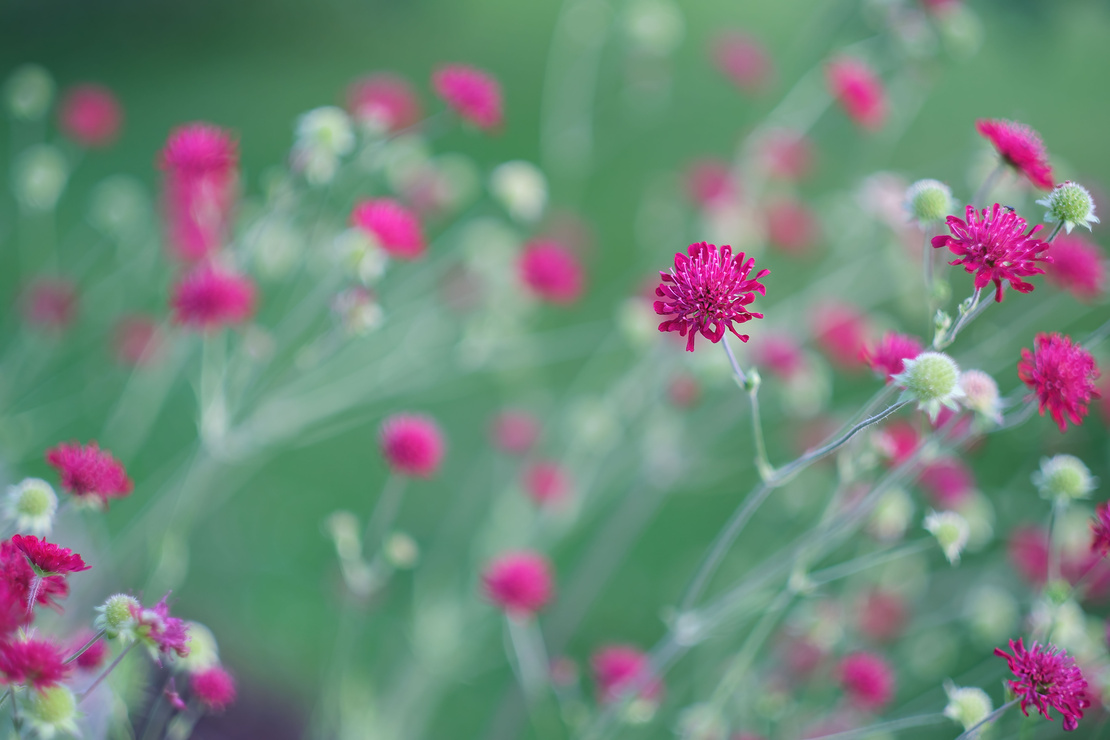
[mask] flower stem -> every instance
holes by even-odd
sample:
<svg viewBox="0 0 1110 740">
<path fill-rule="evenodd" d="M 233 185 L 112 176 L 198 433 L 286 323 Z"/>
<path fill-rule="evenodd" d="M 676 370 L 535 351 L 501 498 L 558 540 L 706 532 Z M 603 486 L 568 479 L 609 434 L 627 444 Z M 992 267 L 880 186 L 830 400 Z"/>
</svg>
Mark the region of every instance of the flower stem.
<svg viewBox="0 0 1110 740">
<path fill-rule="evenodd" d="M 69 664 L 81 656 L 105 635 L 105 630 L 101 630 L 90 639 L 90 640 L 71 655 L 64 661 L 64 664 Z"/>
<path fill-rule="evenodd" d="M 1064 225 L 1064 221 L 1057 221 L 1052 231 L 1048 237 L 1044 241 L 1047 243 L 1051 243 L 1057 236 L 1062 229 Z"/>
<path fill-rule="evenodd" d="M 981 301 L 981 289 L 977 288 L 970 298 L 970 304 L 962 313 L 954 326 L 942 335 L 934 339 L 933 348 L 937 350 L 944 349 L 953 343 L 960 332 L 968 325 L 982 314 L 994 301 Z"/>
<path fill-rule="evenodd" d="M 546 682 L 548 661 L 542 638 L 534 620 L 523 620 L 507 615 L 506 623 L 520 683 L 527 703 L 532 704 L 538 697 Z"/>
<path fill-rule="evenodd" d="M 997 719 L 1016 704 L 1020 700 L 1015 698 L 1000 707 L 994 711 L 985 718 L 968 729 L 956 738 L 956 740 L 971 740 L 978 737 L 978 733 L 981 728 Z"/>
<path fill-rule="evenodd" d="M 998 180 L 1005 171 L 1007 167 L 1006 162 L 1000 162 L 989 174 L 976 192 L 973 202 L 973 204 L 977 209 L 983 204 L 992 191 Z"/>
<path fill-rule="evenodd" d="M 111 664 L 83 691 L 77 697 L 78 704 L 82 701 L 97 688 L 122 661 L 123 659 L 137 643 L 133 642 L 121 651 L 121 652 Z"/>
<path fill-rule="evenodd" d="M 741 388 L 745 389 L 749 398 L 751 407 L 754 442 L 756 451 L 755 464 L 762 480 L 766 481 L 774 476 L 775 470 L 769 460 L 766 449 L 762 427 L 758 395 L 760 384 L 760 379 L 757 372 L 746 374 L 738 363 L 726 337 L 721 340 L 733 369 L 737 383 Z"/>
<path fill-rule="evenodd" d="M 406 486 L 406 479 L 392 473 L 387 480 L 377 501 L 368 522 L 364 537 L 364 552 L 366 556 L 373 556 L 382 548 L 386 534 L 395 523 Z"/>
<path fill-rule="evenodd" d="M 943 713 L 935 712 L 880 723 L 852 730 L 826 735 L 817 736 L 814 740 L 850 740 L 863 737 L 880 736 L 884 733 L 904 729 L 920 727 L 947 722 L 948 718 Z"/>
<path fill-rule="evenodd" d="M 759 649 L 763 644 L 780 618 L 786 611 L 795 595 L 791 589 L 787 588 L 782 590 L 770 605 L 765 610 L 761 619 L 749 634 L 742 647 L 731 663 L 724 677 L 715 690 L 710 700 L 713 713 L 720 712 L 739 687 L 747 670 Z"/>
<path fill-rule="evenodd" d="M 738 384 L 746 389 L 748 382 L 747 376 L 740 366 L 733 352 L 726 336 L 721 341 L 734 373 Z"/>
</svg>

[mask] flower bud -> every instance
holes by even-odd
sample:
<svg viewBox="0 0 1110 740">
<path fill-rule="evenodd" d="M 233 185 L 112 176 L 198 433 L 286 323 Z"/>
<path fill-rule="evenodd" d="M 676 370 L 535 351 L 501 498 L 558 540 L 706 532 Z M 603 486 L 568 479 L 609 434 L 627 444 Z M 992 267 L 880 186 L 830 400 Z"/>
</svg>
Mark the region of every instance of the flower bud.
<svg viewBox="0 0 1110 740">
<path fill-rule="evenodd" d="M 959 383 L 965 397 L 963 404 L 968 408 L 997 423 L 1001 423 L 1001 401 L 997 384 L 989 374 L 979 370 L 968 370 L 961 373 Z"/>
<path fill-rule="evenodd" d="M 411 569 L 418 564 L 420 557 L 420 548 L 416 541 L 409 535 L 403 532 L 394 532 L 389 536 L 384 545 L 384 554 L 389 563 L 395 568 L 403 570 Z"/>
<path fill-rule="evenodd" d="M 944 710 L 944 715 L 962 725 L 967 730 L 983 721 L 993 710 L 992 701 L 985 691 L 976 687 L 959 687 L 950 681 L 946 681 L 944 688 L 948 698 L 948 703 Z"/>
<path fill-rule="evenodd" d="M 37 737 L 50 738 L 57 734 L 77 736 L 79 734 L 76 719 L 78 714 L 76 697 L 70 689 L 63 685 L 56 685 L 40 691 L 29 691 L 23 703 L 25 721 L 32 727 Z"/>
<path fill-rule="evenodd" d="M 1037 204 L 1045 206 L 1048 210 L 1045 215 L 1045 222 L 1061 222 L 1069 235 L 1076 225 L 1081 225 L 1091 230 L 1091 223 L 1099 223 L 1099 219 L 1095 215 L 1095 205 L 1089 191 L 1081 185 L 1068 181 L 1056 186 L 1046 198 L 1036 201 Z"/>
<path fill-rule="evenodd" d="M 958 563 L 963 549 L 966 545 L 970 534 L 970 528 L 964 517 L 952 511 L 944 512 L 931 512 L 924 521 L 924 528 L 936 538 L 948 561 L 954 565 Z"/>
<path fill-rule="evenodd" d="M 57 497 L 52 487 L 44 480 L 29 477 L 16 485 L 9 487 L 5 510 L 6 519 L 14 522 L 19 532 L 43 536 L 50 533 L 57 506 Z"/>
<path fill-rule="evenodd" d="M 1049 458 L 1042 458 L 1040 470 L 1032 474 L 1032 480 L 1043 498 L 1065 502 L 1070 500 L 1087 498 L 1098 484 L 1097 478 L 1093 477 L 1085 464 L 1079 458 L 1065 454 L 1060 454 Z"/>
<path fill-rule="evenodd" d="M 334 106 L 325 106 L 307 112 L 298 119 L 293 154 L 293 160 L 297 168 L 302 171 L 310 184 L 317 185 L 326 184 L 333 179 L 339 167 L 339 159 L 353 151 L 356 141 L 349 117 L 342 109 Z"/>
<path fill-rule="evenodd" d="M 518 160 L 504 163 L 495 168 L 490 176 L 489 187 L 493 196 L 506 210 L 514 220 L 527 223 L 534 222 L 542 216 L 547 202 L 548 192 L 546 178 L 541 170 L 529 162 Z"/>
<path fill-rule="evenodd" d="M 56 147 L 46 144 L 38 144 L 24 150 L 15 161 L 12 172 L 13 191 L 23 207 L 35 211 L 49 211 L 54 208 L 67 183 L 69 172 L 68 163 L 60 151 Z"/>
<path fill-rule="evenodd" d="M 137 621 L 134 615 L 142 608 L 140 603 L 136 598 L 126 594 L 115 594 L 107 599 L 104 604 L 95 609 L 99 614 L 94 623 L 94 627 L 98 630 L 104 630 L 106 638 L 112 639 L 119 637 L 126 641 L 134 640 L 134 630 L 137 625 Z"/>
<path fill-rule="evenodd" d="M 26 120 L 37 120 L 45 116 L 53 100 L 55 88 L 54 81 L 47 70 L 37 64 L 24 64 L 15 70 L 8 79 L 4 89 L 6 106 L 13 117 Z"/>
<path fill-rule="evenodd" d="M 960 371 L 954 360 L 946 354 L 935 352 L 923 352 L 914 359 L 905 359 L 903 372 L 892 377 L 892 381 L 904 389 L 901 400 L 906 401 L 912 400 L 917 401 L 919 409 L 924 410 L 929 416 L 931 421 L 935 421 L 941 405 L 945 406 L 956 412 L 959 408 L 957 401 L 962 400 L 965 395 L 959 383 Z"/>
<path fill-rule="evenodd" d="M 952 211 L 953 199 L 950 188 L 945 184 L 933 179 L 924 179 L 916 182 L 906 190 L 906 206 L 914 219 L 922 226 L 929 224 L 943 222 Z"/>
<path fill-rule="evenodd" d="M 896 541 L 903 536 L 913 515 L 914 505 L 913 500 L 906 491 L 900 488 L 893 488 L 885 493 L 879 500 L 868 524 L 868 531 L 878 539 L 885 542 Z"/>
</svg>

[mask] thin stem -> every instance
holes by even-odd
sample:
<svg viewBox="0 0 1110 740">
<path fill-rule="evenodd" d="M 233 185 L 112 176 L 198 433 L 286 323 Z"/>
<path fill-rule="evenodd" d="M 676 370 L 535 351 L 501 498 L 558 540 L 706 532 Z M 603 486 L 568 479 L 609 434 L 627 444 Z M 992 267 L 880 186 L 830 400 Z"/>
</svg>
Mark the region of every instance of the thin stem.
<svg viewBox="0 0 1110 740">
<path fill-rule="evenodd" d="M 1089 335 L 1087 339 L 1083 342 L 1083 346 L 1089 350 L 1093 348 L 1110 336 L 1110 321 L 1107 321 L 1101 326 Z"/>
<path fill-rule="evenodd" d="M 1044 241 L 1050 243 L 1054 240 L 1062 229 L 1064 225 L 1064 221 L 1058 221 L 1055 225 L 1052 232 L 1050 234 Z"/>
<path fill-rule="evenodd" d="M 121 663 L 123 659 L 137 643 L 133 642 L 125 648 L 121 652 L 116 658 L 93 682 L 90 686 L 89 686 L 76 697 L 79 704 L 82 701 L 98 687 L 117 666 Z"/>
<path fill-rule="evenodd" d="M 981 315 L 995 301 L 989 300 L 981 301 L 981 289 L 977 288 L 970 299 L 970 306 L 961 315 L 954 326 L 945 333 L 934 340 L 933 347 L 938 350 L 945 348 L 952 344 L 960 332 Z"/>
<path fill-rule="evenodd" d="M 984 726 L 994 721 L 1011 708 L 1020 700 L 1016 698 L 999 707 L 985 718 L 968 729 L 956 738 L 956 740 L 971 740 L 978 736 L 978 731 Z"/>
<path fill-rule="evenodd" d="M 722 339 L 721 343 L 724 347 L 726 353 L 729 360 L 738 383 L 742 387 L 747 388 L 748 378 L 740 366 L 733 352 L 726 336 Z"/>
<path fill-rule="evenodd" d="M 932 324 L 937 309 L 934 284 L 935 278 L 934 271 L 934 249 L 931 244 L 932 225 L 924 225 L 923 232 L 924 239 L 922 248 L 923 254 L 923 274 L 924 278 L 927 308 L 927 326 Z"/>
<path fill-rule="evenodd" d="M 0 696 L 0 707 L 2 707 L 5 702 L 13 695 L 13 689 L 9 688 L 9 690 L 4 693 L 3 696 Z"/>
<path fill-rule="evenodd" d="M 821 586 L 838 579 L 850 576 L 876 566 L 910 555 L 927 550 L 934 545 L 934 540 L 930 538 L 923 538 L 904 545 L 859 557 L 849 561 L 814 572 L 810 577 L 809 582 L 814 586 Z"/>
<path fill-rule="evenodd" d="M 539 695 L 546 681 L 548 661 L 541 636 L 538 631 L 534 620 L 523 620 L 507 615 L 506 623 L 518 671 L 518 678 L 528 704 L 532 704 Z"/>
<path fill-rule="evenodd" d="M 89 649 L 105 635 L 106 630 L 101 630 L 86 643 L 64 661 L 64 665 L 70 663 L 77 659 Z"/>
<path fill-rule="evenodd" d="M 973 204 L 976 208 L 980 207 L 993 189 L 998 180 L 1008 167 L 1004 161 L 998 164 L 989 174 L 976 192 L 974 197 Z"/>
<path fill-rule="evenodd" d="M 890 721 L 852 730 L 826 735 L 817 736 L 812 740 L 847 740 L 881 734 L 887 732 L 943 723 L 949 720 L 943 713 L 935 712 Z"/>
<path fill-rule="evenodd" d="M 754 383 L 748 393 L 751 405 L 753 432 L 756 451 L 755 464 L 762 480 L 767 481 L 774 477 L 775 471 L 769 460 L 767 453 L 763 434 L 758 396 L 759 383 Z"/>
<path fill-rule="evenodd" d="M 778 594 L 749 635 L 740 651 L 733 660 L 725 676 L 714 691 L 710 705 L 715 711 L 719 712 L 739 686 L 753 659 L 781 616 L 786 610 L 795 595 L 793 591 L 787 588 Z"/>
<path fill-rule="evenodd" d="M 364 539 L 364 553 L 368 556 L 375 554 L 380 550 L 384 543 L 385 536 L 396 521 L 406 486 L 406 479 L 399 475 L 391 474 L 385 484 L 368 521 Z"/>
</svg>

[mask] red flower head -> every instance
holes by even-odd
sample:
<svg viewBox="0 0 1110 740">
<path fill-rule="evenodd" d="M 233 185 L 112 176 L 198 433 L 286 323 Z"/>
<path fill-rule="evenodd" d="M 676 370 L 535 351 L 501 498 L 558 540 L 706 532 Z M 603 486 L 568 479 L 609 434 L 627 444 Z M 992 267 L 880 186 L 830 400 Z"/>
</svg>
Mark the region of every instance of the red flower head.
<svg viewBox="0 0 1110 740">
<path fill-rule="evenodd" d="M 33 620 L 33 614 L 27 609 L 26 596 L 23 588 L 11 579 L 11 574 L 7 572 L 6 563 L 0 563 L 3 572 L 0 572 L 0 642 L 7 640 L 10 635 L 20 627 Z"/>
<path fill-rule="evenodd" d="M 778 199 L 767 204 L 765 216 L 768 238 L 771 244 L 792 255 L 796 255 L 806 252 L 819 238 L 819 224 L 812 211 L 801 202 L 793 199 Z"/>
<path fill-rule="evenodd" d="M 486 598 L 511 616 L 522 618 L 531 617 L 544 608 L 552 600 L 554 589 L 554 579 L 549 561 L 538 553 L 530 551 L 520 551 L 505 554 L 491 562 L 482 574 L 483 587 Z"/>
<path fill-rule="evenodd" d="M 761 367 L 769 369 L 775 374 L 787 381 L 805 368 L 805 358 L 801 346 L 793 338 L 786 335 L 764 335 L 751 346 L 752 353 L 755 364 Z"/>
<path fill-rule="evenodd" d="M 892 467 L 900 465 L 910 458 L 920 444 L 920 435 L 915 425 L 909 422 L 901 420 L 896 420 L 885 425 L 873 435 L 873 443 L 878 450 L 888 461 Z"/>
<path fill-rule="evenodd" d="M 43 278 L 35 280 L 29 284 L 22 297 L 22 313 L 29 324 L 42 328 L 57 331 L 63 331 L 71 325 L 77 314 L 77 291 L 73 283 L 67 280 Z"/>
<path fill-rule="evenodd" d="M 403 260 L 416 260 L 423 256 L 427 247 L 418 216 L 396 200 L 385 198 L 360 201 L 354 208 L 351 215 L 352 224 L 374 238 L 384 251 L 392 257 Z"/>
<path fill-rule="evenodd" d="M 351 84 L 347 91 L 347 108 L 356 119 L 364 124 L 390 132 L 408 128 L 418 123 L 422 115 L 421 105 L 412 87 L 404 78 L 388 73 L 376 73 L 360 79 Z"/>
<path fill-rule="evenodd" d="M 122 317 L 117 323 L 113 333 L 113 348 L 116 359 L 122 364 L 137 367 L 153 364 L 158 360 L 161 354 L 162 343 L 158 325 L 155 321 L 148 317 L 140 315 Z"/>
<path fill-rule="evenodd" d="M 619 700 L 626 691 L 630 690 L 637 684 L 642 684 L 638 696 L 651 702 L 659 701 L 663 692 L 663 685 L 659 679 L 654 677 L 649 678 L 651 667 L 648 655 L 634 646 L 626 645 L 610 645 L 597 650 L 590 659 L 600 701 L 605 704 L 612 703 Z"/>
<path fill-rule="evenodd" d="M 400 475 L 421 478 L 431 478 L 438 470 L 445 454 L 445 443 L 443 435 L 437 423 L 429 417 L 415 414 L 397 414 L 386 419 L 382 424 L 379 431 L 379 442 L 382 453 L 393 472 Z"/>
<path fill-rule="evenodd" d="M 976 128 L 981 135 L 988 139 L 1006 164 L 1019 171 L 1037 187 L 1046 190 L 1052 189 L 1054 183 L 1046 149 L 1040 136 L 1037 132 L 1025 124 L 1001 119 L 981 119 L 976 122 Z"/>
<path fill-rule="evenodd" d="M 713 45 L 712 50 L 713 59 L 718 70 L 730 79 L 741 91 L 751 94 L 760 92 L 767 87 L 773 74 L 772 64 L 769 55 L 761 43 L 749 35 L 738 32 L 729 32 L 719 36 Z"/>
<path fill-rule="evenodd" d="M 116 140 L 123 123 L 123 112 L 118 100 L 110 90 L 103 86 L 92 84 L 86 84 L 71 88 L 64 95 L 59 106 L 59 125 L 63 133 L 69 138 L 80 145 L 89 148 L 96 148 L 108 146 Z"/>
<path fill-rule="evenodd" d="M 100 637 L 73 661 L 82 670 L 91 671 L 95 670 L 103 664 L 109 653 L 108 641 Z M 70 641 L 66 652 L 71 655 L 87 645 L 93 638 L 95 634 L 90 630 L 86 629 L 79 632 L 75 638 Z"/>
<path fill-rule="evenodd" d="M 1035 339 L 1034 350 L 1022 349 L 1022 358 L 1018 365 L 1018 377 L 1034 392 L 1039 401 L 1039 411 L 1043 417 L 1046 407 L 1062 432 L 1066 430 L 1067 420 L 1078 426 L 1087 414 L 1089 400 L 1102 397 L 1094 384 L 1101 375 L 1093 357 L 1079 344 L 1073 344 L 1071 338 L 1055 333 L 1050 334 L 1038 333 Z"/>
<path fill-rule="evenodd" d="M 1024 233 L 1027 222 L 1011 210 L 1004 210 L 995 203 L 988 216 L 987 208 L 977 212 L 971 204 L 966 207 L 966 222 L 953 215 L 948 216 L 947 222 L 951 235 L 940 235 L 932 238 L 932 247 L 937 248 L 948 247 L 958 258 L 948 264 L 963 265 L 966 272 L 975 274 L 974 286 L 977 290 L 986 287 L 992 280 L 996 287 L 996 301 L 1002 301 L 1004 280 L 1008 280 L 1012 288 L 1023 293 L 1031 292 L 1035 287 L 1019 278 L 1046 272 L 1037 263 L 1045 264 L 1053 262 L 1053 258 L 1044 254 L 1050 247 L 1049 243 L 1033 237 L 1042 225 L 1033 226 L 1028 234 Z"/>
<path fill-rule="evenodd" d="M 569 305 L 578 300 L 583 293 L 584 285 L 584 272 L 578 257 L 569 249 L 556 241 L 541 239 L 537 239 L 526 244 L 518 262 L 518 275 L 527 290 L 542 300 L 559 305 Z"/>
<path fill-rule="evenodd" d="M 171 616 L 167 602 L 168 593 L 153 607 L 132 606 L 132 617 L 136 620 L 135 635 L 153 650 L 162 654 L 176 653 L 180 658 L 189 655 L 188 630 L 186 622 L 182 619 Z"/>
<path fill-rule="evenodd" d="M 806 178 L 813 170 L 815 156 L 812 143 L 803 135 L 787 129 L 776 129 L 768 132 L 755 142 L 757 157 L 762 169 L 771 176 L 782 180 L 797 181 Z"/>
<path fill-rule="evenodd" d="M 1049 546 L 1047 530 L 1034 525 L 1026 525 L 1015 528 L 1007 541 L 1007 555 L 1011 565 L 1029 584 L 1039 587 L 1046 582 L 1048 574 Z"/>
<path fill-rule="evenodd" d="M 6 684 L 23 685 L 40 691 L 53 686 L 66 679 L 73 668 L 64 663 L 65 657 L 64 649 L 52 641 L 32 639 L 16 641 L 0 643 L 0 681 Z"/>
<path fill-rule="evenodd" d="M 921 342 L 915 337 L 888 331 L 874 346 L 865 345 L 861 351 L 861 359 L 870 365 L 871 369 L 889 385 L 893 376 L 904 371 L 904 360 L 916 358 L 923 348 Z"/>
<path fill-rule="evenodd" d="M 198 267 L 180 279 L 174 287 L 171 302 L 174 322 L 185 327 L 202 331 L 212 331 L 243 322 L 250 318 L 255 309 L 256 293 L 254 284 L 248 277 L 230 272 L 209 263 Z"/>
<path fill-rule="evenodd" d="M 870 330 L 866 317 L 856 308 L 850 305 L 832 302 L 821 303 L 813 309 L 813 335 L 823 352 L 840 368 L 850 370 L 860 367 L 862 354 Z"/>
<path fill-rule="evenodd" d="M 106 506 L 109 498 L 121 498 L 131 493 L 133 485 L 124 468 L 108 451 L 100 449 L 95 441 L 83 446 L 77 443 L 62 443 L 46 452 L 46 462 L 60 474 L 62 487 L 81 500 L 99 499 Z"/>
<path fill-rule="evenodd" d="M 881 711 L 893 699 L 895 690 L 895 680 L 893 672 L 887 662 L 878 655 L 866 652 L 858 652 L 845 657 L 840 663 L 837 669 L 838 681 L 853 705 L 862 711 L 875 712 Z"/>
<path fill-rule="evenodd" d="M 1077 234 L 1070 235 L 1060 234 L 1054 241 L 1051 248 L 1052 263 L 1046 270 L 1046 280 L 1057 287 L 1066 290 L 1082 301 L 1096 301 L 1106 291 L 1106 271 L 1105 260 L 1102 250 L 1092 242 Z"/>
<path fill-rule="evenodd" d="M 433 75 L 432 81 L 435 92 L 441 98 L 463 119 L 484 130 L 498 128 L 503 122 L 503 105 L 501 88 L 497 80 L 487 73 L 472 67 L 456 64 L 441 66 Z"/>
<path fill-rule="evenodd" d="M 1093 536 L 1091 547 L 1091 552 L 1104 558 L 1110 551 L 1110 502 L 1101 502 L 1096 507 L 1096 516 L 1091 525 Z"/>
<path fill-rule="evenodd" d="M 1021 638 L 1016 642 L 1009 640 L 1012 656 L 1000 648 L 994 649 L 994 654 L 1005 659 L 1016 680 L 1007 681 L 1010 688 L 1020 699 L 1020 706 L 1024 714 L 1028 717 L 1028 706 L 1032 705 L 1047 719 L 1052 720 L 1048 710 L 1053 707 L 1063 715 L 1063 730 L 1074 731 L 1083 715 L 1083 710 L 1091 705 L 1087 692 L 1088 684 L 1073 658 L 1051 645 L 1043 647 L 1035 641 L 1027 651 Z"/>
<path fill-rule="evenodd" d="M 12 543 L 25 555 L 37 574 L 41 576 L 54 575 L 63 575 L 73 572 L 79 572 L 92 568 L 83 561 L 80 555 L 74 553 L 68 548 L 64 548 L 31 535 L 24 535 L 16 534 L 11 539 Z"/>
<path fill-rule="evenodd" d="M 540 432 L 540 423 L 532 414 L 519 410 L 507 409 L 498 414 L 493 421 L 491 433 L 494 445 L 502 451 L 511 454 L 522 455 L 528 452 L 538 439 Z"/>
<path fill-rule="evenodd" d="M 705 210 L 737 200 L 739 189 L 733 178 L 729 165 L 725 162 L 713 159 L 703 159 L 693 162 L 687 169 L 685 175 L 685 185 L 688 196 L 693 203 Z"/>
<path fill-rule="evenodd" d="M 841 57 L 828 63 L 826 70 L 826 79 L 831 93 L 839 102 L 847 114 L 856 124 L 865 129 L 874 130 L 881 128 L 886 119 L 887 109 L 886 95 L 880 79 L 869 65 L 860 60 L 849 57 Z"/>
<path fill-rule="evenodd" d="M 217 665 L 193 674 L 191 678 L 191 685 L 192 693 L 208 711 L 223 711 L 235 701 L 236 695 L 236 684 L 230 673 L 222 667 Z"/>
<path fill-rule="evenodd" d="M 566 474 L 558 464 L 552 461 L 542 460 L 528 464 L 523 473 L 522 482 L 528 495 L 537 505 L 544 506 L 557 504 L 567 498 L 571 492 L 571 484 Z"/>
<path fill-rule="evenodd" d="M 936 507 L 943 509 L 957 509 L 973 492 L 975 485 L 973 473 L 966 465 L 956 458 L 942 458 L 932 462 L 923 469 L 920 475 L 920 484 Z"/>
<path fill-rule="evenodd" d="M 191 123 L 176 128 L 172 131 L 160 155 L 159 164 L 164 173 L 164 204 L 169 242 L 175 257 L 187 262 L 199 261 L 221 247 L 229 227 L 236 186 L 238 159 L 237 143 L 229 131 L 204 123 Z"/>
<path fill-rule="evenodd" d="M 734 323 L 747 323 L 754 318 L 762 318 L 764 314 L 747 311 L 747 307 L 755 298 L 755 294 L 765 295 L 765 286 L 758 281 L 770 272 L 762 269 L 752 278 L 754 259 L 746 259 L 743 251 L 733 256 L 729 245 L 719 247 L 703 242 L 690 245 L 686 254 L 676 253 L 674 266 L 670 272 L 660 272 L 661 283 L 656 289 L 655 312 L 662 316 L 673 316 L 658 325 L 661 332 L 677 331 L 688 339 L 686 350 L 693 352 L 696 333 L 715 343 L 719 342 L 727 329 L 745 343 L 750 337 L 737 333 Z"/>
<path fill-rule="evenodd" d="M 889 642 L 895 640 L 902 634 L 908 619 L 908 610 L 904 599 L 895 592 L 876 588 L 867 592 L 856 610 L 858 627 L 861 633 L 878 642 Z"/>
<path fill-rule="evenodd" d="M 33 594 L 34 603 L 43 605 L 60 610 L 57 599 L 66 597 L 69 589 L 64 576 L 56 575 L 41 577 L 36 574 L 23 551 L 10 540 L 4 540 L 0 545 L 0 582 L 5 586 L 0 595 L 3 599 L 1 610 L 4 618 L 3 627 L 7 627 L 13 615 L 7 612 L 14 612 L 13 601 L 17 603 L 23 615 L 22 621 L 30 621 L 33 609 L 28 606 Z"/>
</svg>

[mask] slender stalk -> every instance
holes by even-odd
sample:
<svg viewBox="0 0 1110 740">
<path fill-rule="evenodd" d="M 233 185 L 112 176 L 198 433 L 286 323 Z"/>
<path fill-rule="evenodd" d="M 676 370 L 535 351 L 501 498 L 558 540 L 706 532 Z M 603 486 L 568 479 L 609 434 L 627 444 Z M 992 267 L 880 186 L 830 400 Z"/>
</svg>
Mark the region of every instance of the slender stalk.
<svg viewBox="0 0 1110 740">
<path fill-rule="evenodd" d="M 923 538 L 904 545 L 859 557 L 849 561 L 812 573 L 809 579 L 812 586 L 822 586 L 838 579 L 850 576 L 876 566 L 904 557 L 924 551 L 934 546 L 935 542 L 930 538 Z"/>
<path fill-rule="evenodd" d="M 980 729 L 986 725 L 996 720 L 1012 707 L 1018 703 L 1019 699 L 1015 698 L 998 708 L 978 723 L 969 728 L 963 733 L 956 738 L 956 740 L 972 740 L 977 737 Z"/>
<path fill-rule="evenodd" d="M 101 630 L 86 643 L 64 661 L 64 665 L 72 662 L 78 658 L 89 649 L 105 635 L 105 630 Z"/>
<path fill-rule="evenodd" d="M 0 696 L 0 707 L 13 695 L 13 689 L 9 688 L 9 690 L 4 693 L 3 696 Z"/>
<path fill-rule="evenodd" d="M 746 391 L 750 401 L 752 416 L 753 434 L 756 451 L 755 464 L 762 480 L 767 481 L 774 475 L 774 468 L 769 461 L 764 440 L 758 398 L 758 391 L 761 383 L 757 373 L 746 374 L 740 366 L 726 337 L 721 340 L 735 375 L 738 385 Z"/>
<path fill-rule="evenodd" d="M 78 704 L 82 701 L 98 687 L 117 666 L 121 663 L 123 659 L 137 643 L 133 642 L 121 651 L 121 652 L 111 664 L 83 691 L 77 697 Z"/>
<path fill-rule="evenodd" d="M 1055 239 L 1062 229 L 1065 224 L 1061 221 L 1057 221 L 1052 231 L 1045 241 L 1050 243 Z"/>
<path fill-rule="evenodd" d="M 981 301 L 981 289 L 976 288 L 971 298 L 971 303 L 967 310 L 960 316 L 955 325 L 942 335 L 934 339 L 933 348 L 937 350 L 943 349 L 951 345 L 963 329 L 982 314 L 995 301 L 989 300 Z"/>
<path fill-rule="evenodd" d="M 406 479 L 392 473 L 387 480 L 377 501 L 368 522 L 364 538 L 364 552 L 367 557 L 372 556 L 380 550 L 384 543 L 385 536 L 396 521 L 406 487 Z"/>
<path fill-rule="evenodd" d="M 532 704 L 538 697 L 546 682 L 548 661 L 542 638 L 534 620 L 523 620 L 507 615 L 506 624 L 518 672 L 518 679 L 528 704 Z"/>
<path fill-rule="evenodd" d="M 757 625 L 753 628 L 740 651 L 733 660 L 725 676 L 718 685 L 710 700 L 713 712 L 719 712 L 737 690 L 756 654 L 794 597 L 794 592 L 787 588 L 782 590 L 766 610 Z"/>
<path fill-rule="evenodd" d="M 855 738 L 862 738 L 902 729 L 907 729 L 948 722 L 950 720 L 942 713 L 937 712 L 898 719 L 880 723 L 870 726 L 832 734 L 818 736 L 812 740 L 851 740 Z"/>
<path fill-rule="evenodd" d="M 1110 321 L 1107 321 L 1097 329 L 1089 335 L 1087 339 L 1083 342 L 1083 346 L 1089 350 L 1093 348 L 1110 336 Z"/>
<path fill-rule="evenodd" d="M 982 205 L 993 189 L 999 179 L 1005 171 L 1007 167 L 1006 163 L 1002 161 L 992 170 L 976 192 L 974 197 L 973 204 L 976 208 L 982 207 Z"/>
<path fill-rule="evenodd" d="M 935 293 L 935 284 L 934 249 L 931 244 L 931 237 L 933 228 L 931 224 L 926 224 L 923 229 L 923 272 L 927 309 L 927 326 L 932 325 L 937 308 Z"/>
<path fill-rule="evenodd" d="M 741 387 L 747 387 L 748 380 L 747 376 L 740 366 L 726 337 L 724 337 L 721 342 L 724 348 L 738 382 Z"/>
</svg>

